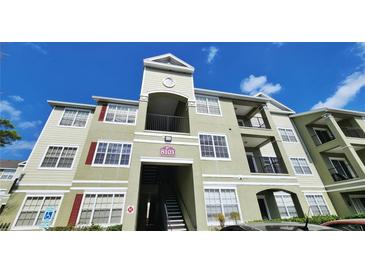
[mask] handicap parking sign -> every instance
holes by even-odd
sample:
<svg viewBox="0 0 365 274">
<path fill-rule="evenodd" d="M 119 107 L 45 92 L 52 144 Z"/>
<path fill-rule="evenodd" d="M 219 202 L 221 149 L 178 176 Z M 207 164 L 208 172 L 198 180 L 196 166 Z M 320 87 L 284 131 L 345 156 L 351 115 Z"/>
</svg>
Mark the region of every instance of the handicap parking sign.
<svg viewBox="0 0 365 274">
<path fill-rule="evenodd" d="M 47 207 L 45 211 L 42 220 L 41 227 L 48 228 L 50 225 L 54 217 L 56 209 L 55 207 Z"/>
</svg>

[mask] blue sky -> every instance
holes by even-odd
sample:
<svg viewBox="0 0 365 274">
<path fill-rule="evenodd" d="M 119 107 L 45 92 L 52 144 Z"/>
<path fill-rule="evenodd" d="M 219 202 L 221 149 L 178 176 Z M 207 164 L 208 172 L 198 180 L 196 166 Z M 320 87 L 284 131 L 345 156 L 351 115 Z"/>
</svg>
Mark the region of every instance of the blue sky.
<svg viewBox="0 0 365 274">
<path fill-rule="evenodd" d="M 0 43 L 0 104 L 1 116 L 12 120 L 23 139 L 19 142 L 0 151 L 0 159 L 26 159 L 42 128 L 51 110 L 50 106 L 46 103 L 47 99 L 86 103 L 94 103 L 90 96 L 96 95 L 123 98 L 138 99 L 140 91 L 144 58 L 171 52 L 195 67 L 194 82 L 196 87 L 246 94 L 253 94 L 258 91 L 265 92 L 298 112 L 307 111 L 314 107 L 325 106 L 365 111 L 365 43 L 215 43 Z"/>
</svg>

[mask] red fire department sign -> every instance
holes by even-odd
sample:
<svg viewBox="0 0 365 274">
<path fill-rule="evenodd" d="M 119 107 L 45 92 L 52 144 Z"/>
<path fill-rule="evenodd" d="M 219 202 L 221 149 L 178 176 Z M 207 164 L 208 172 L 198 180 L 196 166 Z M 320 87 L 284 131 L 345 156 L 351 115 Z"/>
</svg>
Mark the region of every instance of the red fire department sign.
<svg viewBox="0 0 365 274">
<path fill-rule="evenodd" d="M 171 146 L 165 146 L 161 148 L 160 149 L 160 156 L 165 157 L 174 157 L 176 152 L 175 150 L 176 149 Z"/>
<path fill-rule="evenodd" d="M 127 212 L 130 214 L 134 213 L 134 206 L 131 205 L 127 207 Z"/>
</svg>

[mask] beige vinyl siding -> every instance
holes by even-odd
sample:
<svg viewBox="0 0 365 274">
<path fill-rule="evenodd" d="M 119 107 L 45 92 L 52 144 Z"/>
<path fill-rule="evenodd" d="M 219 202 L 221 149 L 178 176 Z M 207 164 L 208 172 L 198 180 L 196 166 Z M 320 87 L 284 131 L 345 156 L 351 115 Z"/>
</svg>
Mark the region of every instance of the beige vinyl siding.
<svg viewBox="0 0 365 274">
<path fill-rule="evenodd" d="M 60 120 L 63 114 L 64 107 L 55 107 L 51 113 L 48 121 L 38 142 L 34 148 L 24 170 L 25 174 L 21 182 L 63 182 L 61 183 L 71 182 L 78 164 L 83 146 L 91 123 L 92 111 L 89 115 L 87 123 L 85 128 L 67 127 L 62 127 L 58 126 Z M 47 150 L 49 145 L 72 146 L 78 146 L 77 152 L 73 162 L 73 166 L 71 170 L 43 169 L 39 169 L 39 167 Z"/>
</svg>

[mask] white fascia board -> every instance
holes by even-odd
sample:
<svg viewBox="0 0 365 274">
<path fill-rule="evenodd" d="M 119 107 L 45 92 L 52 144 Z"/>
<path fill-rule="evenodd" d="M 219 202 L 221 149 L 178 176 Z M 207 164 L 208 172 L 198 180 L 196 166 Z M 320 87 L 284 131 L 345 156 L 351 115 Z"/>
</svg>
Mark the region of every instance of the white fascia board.
<svg viewBox="0 0 365 274">
<path fill-rule="evenodd" d="M 320 108 L 313 110 L 300 113 L 292 115 L 289 116 L 292 118 L 293 118 L 307 115 L 320 112 L 336 113 L 343 114 L 352 115 L 354 116 L 365 117 L 365 112 L 356 111 L 341 109 L 329 108 L 323 107 L 325 108 Z"/>
<path fill-rule="evenodd" d="M 51 100 L 47 100 L 47 103 L 52 106 L 54 107 L 58 106 L 65 107 L 76 108 L 89 109 L 93 110 L 97 107 L 95 105 L 87 104 L 78 103 L 68 102 L 59 101 Z"/>
<path fill-rule="evenodd" d="M 168 70 L 186 73 L 191 74 L 195 71 L 194 67 L 190 65 L 174 55 L 170 53 L 169 53 L 161 55 L 152 57 L 144 59 L 143 62 L 145 67 L 159 68 L 160 69 Z M 170 58 L 176 60 L 177 62 L 182 64 L 183 66 L 162 63 L 155 61 L 164 58 Z"/>
<path fill-rule="evenodd" d="M 241 100 L 265 103 L 271 100 L 264 98 L 253 97 L 255 96 L 242 95 L 235 93 L 225 92 L 221 91 L 211 90 L 199 88 L 195 88 L 195 94 L 206 95 L 214 96 L 218 97 L 234 99 Z"/>
<path fill-rule="evenodd" d="M 114 98 L 98 96 L 92 96 L 93 99 L 98 102 L 100 101 L 103 102 L 118 103 L 123 104 L 134 105 L 138 106 L 139 102 L 138 100 L 130 100 L 126 99 Z"/>
</svg>

